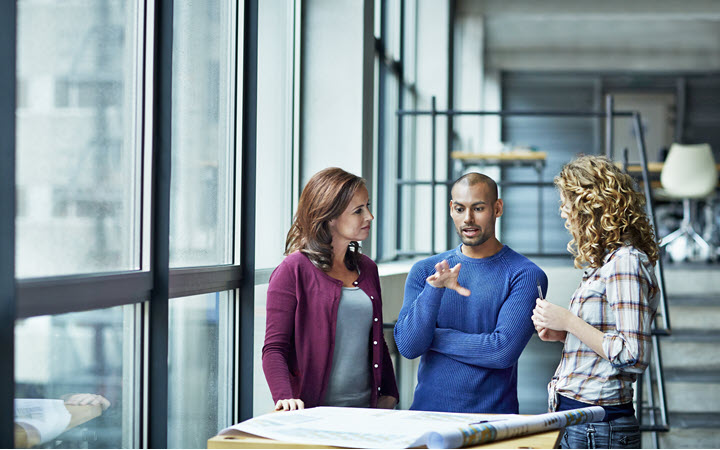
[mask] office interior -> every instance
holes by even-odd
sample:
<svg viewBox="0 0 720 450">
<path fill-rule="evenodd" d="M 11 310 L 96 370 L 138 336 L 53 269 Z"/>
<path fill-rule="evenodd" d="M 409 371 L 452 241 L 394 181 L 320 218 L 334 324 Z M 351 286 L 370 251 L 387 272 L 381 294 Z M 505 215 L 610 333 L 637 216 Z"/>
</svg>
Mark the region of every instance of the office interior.
<svg viewBox="0 0 720 450">
<path fill-rule="evenodd" d="M 265 296 L 271 271 L 283 258 L 285 240 L 302 186 L 317 170 L 334 165 L 366 178 L 376 220 L 362 251 L 378 263 L 382 282 L 386 335 L 392 351 L 392 324 L 402 304 L 404 279 L 414 260 L 459 245 L 448 216 L 448 181 L 471 169 L 498 179 L 506 209 L 499 223 L 499 240 L 534 260 L 549 276 L 548 300 L 566 306 L 583 273 L 573 267 L 552 178 L 576 154 L 609 154 L 650 188 L 659 239 L 688 224 L 702 241 L 686 236 L 665 247 L 663 262 L 666 304 L 656 325 L 655 356 L 636 406 L 643 418 L 643 446 L 661 448 L 718 448 L 720 417 L 720 284 L 719 280 L 720 218 L 716 172 L 712 191 L 677 195 L 662 188 L 670 152 L 704 143 L 716 165 L 720 157 L 720 3 L 707 0 L 574 1 L 488 0 L 12 0 L 0 2 L 0 223 L 0 447 L 83 448 L 201 448 L 223 428 L 274 409 L 259 361 L 265 326 Z M 100 396 L 110 404 L 86 421 L 38 440 L 27 434 L 19 442 L 14 399 L 64 400 L 76 392 Z M 546 413 L 546 388 L 562 349 L 533 337 L 519 360 L 520 413 Z M 411 404 L 417 362 L 393 353 L 403 410 Z M 500 112 L 568 113 L 528 115 L 494 114 Z"/>
</svg>

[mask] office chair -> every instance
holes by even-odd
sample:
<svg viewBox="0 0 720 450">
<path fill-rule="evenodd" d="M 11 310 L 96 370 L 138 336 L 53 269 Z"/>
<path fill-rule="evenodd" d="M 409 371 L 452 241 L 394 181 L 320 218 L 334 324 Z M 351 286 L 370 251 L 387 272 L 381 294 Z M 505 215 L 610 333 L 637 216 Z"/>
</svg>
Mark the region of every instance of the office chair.
<svg viewBox="0 0 720 450">
<path fill-rule="evenodd" d="M 715 258 L 714 248 L 695 231 L 694 210 L 695 204 L 690 201 L 707 198 L 713 195 L 718 181 L 718 175 L 711 148 L 708 144 L 687 145 L 673 144 L 670 149 L 661 172 L 661 184 L 667 196 L 683 200 L 683 218 L 679 229 L 662 238 L 661 247 L 665 247 L 673 261 L 689 260 L 694 261 L 704 261 Z"/>
</svg>

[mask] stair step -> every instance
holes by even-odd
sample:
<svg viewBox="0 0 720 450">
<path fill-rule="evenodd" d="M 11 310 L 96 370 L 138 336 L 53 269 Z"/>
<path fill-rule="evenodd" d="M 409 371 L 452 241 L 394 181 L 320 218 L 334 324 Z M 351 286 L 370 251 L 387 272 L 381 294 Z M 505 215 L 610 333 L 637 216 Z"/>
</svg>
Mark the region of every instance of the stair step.
<svg viewBox="0 0 720 450">
<path fill-rule="evenodd" d="M 670 412 L 668 418 L 671 429 L 694 428 L 707 428 L 718 429 L 720 426 L 720 413 L 705 412 L 687 413 L 674 413 Z"/>
<path fill-rule="evenodd" d="M 686 295 L 678 294 L 676 295 L 668 295 L 668 303 L 671 310 L 673 306 L 707 306 L 711 307 L 716 306 L 720 306 L 720 295 Z"/>
<path fill-rule="evenodd" d="M 676 382 L 699 383 L 720 383 L 720 370 L 716 369 L 703 369 L 678 368 L 674 369 L 665 369 L 663 373 L 666 382 Z"/>
<path fill-rule="evenodd" d="M 672 329 L 682 329 L 695 330 L 699 329 L 716 331 L 720 329 L 720 304 L 709 306 L 708 305 L 674 304 L 669 300 L 669 312 L 670 322 Z"/>
<path fill-rule="evenodd" d="M 660 445 L 660 448 L 720 448 L 720 433 L 718 433 L 717 428 L 671 428 L 670 431 L 658 433 Z M 642 448 L 654 448 L 652 442 L 650 433 L 643 433 Z"/>
<path fill-rule="evenodd" d="M 675 413 L 716 413 L 720 414 L 720 383 L 716 382 L 699 382 L 683 380 L 672 381 L 665 379 L 666 402 L 668 411 Z"/>
<path fill-rule="evenodd" d="M 659 338 L 663 366 L 664 370 L 680 370 L 687 369 L 691 371 L 704 370 L 720 370 L 720 352 L 716 349 L 720 343 L 720 330 L 693 330 L 689 332 L 685 330 L 673 330 L 673 335 Z"/>
<path fill-rule="evenodd" d="M 673 328 L 669 336 L 661 338 L 661 342 L 669 341 L 671 342 L 675 341 L 680 342 L 709 342 L 720 343 L 720 329 L 693 329 Z"/>
</svg>

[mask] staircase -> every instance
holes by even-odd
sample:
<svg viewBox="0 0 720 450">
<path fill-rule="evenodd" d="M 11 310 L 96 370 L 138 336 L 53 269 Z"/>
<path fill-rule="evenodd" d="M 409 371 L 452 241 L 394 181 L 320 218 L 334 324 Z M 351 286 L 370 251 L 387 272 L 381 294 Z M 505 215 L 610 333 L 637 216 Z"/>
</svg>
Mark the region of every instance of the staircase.
<svg viewBox="0 0 720 450">
<path fill-rule="evenodd" d="M 662 357 L 670 431 L 658 433 L 659 448 L 720 448 L 720 267 L 716 264 L 667 264 L 665 268 L 666 284 L 672 335 L 659 338 Z M 643 433 L 643 448 L 651 448 L 656 445 L 651 433 Z"/>
</svg>

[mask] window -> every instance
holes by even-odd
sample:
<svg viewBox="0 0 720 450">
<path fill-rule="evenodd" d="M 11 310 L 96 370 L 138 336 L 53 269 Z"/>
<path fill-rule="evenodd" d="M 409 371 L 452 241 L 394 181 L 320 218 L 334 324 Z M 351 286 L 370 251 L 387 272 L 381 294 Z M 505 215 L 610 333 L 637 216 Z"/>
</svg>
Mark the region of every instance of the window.
<svg viewBox="0 0 720 450">
<path fill-rule="evenodd" d="M 18 2 L 17 77 L 22 80 L 24 101 L 18 105 L 16 116 L 17 172 L 16 177 L 18 188 L 24 192 L 24 214 L 16 220 L 16 275 L 21 278 L 139 269 L 139 197 L 140 175 L 137 164 L 139 149 L 135 146 L 138 120 L 136 105 L 139 87 L 136 75 L 142 68 L 136 45 L 139 39 L 137 2 L 79 0 L 53 3 L 25 0 Z M 54 96 L 55 102 L 42 101 Z M 71 106 L 83 109 L 67 109 Z"/>
<path fill-rule="evenodd" d="M 136 390 L 139 369 L 137 332 L 135 326 L 136 307 L 131 305 L 93 311 L 34 317 L 17 321 L 15 329 L 16 340 L 15 357 L 15 394 L 17 399 L 31 399 L 47 409 L 55 402 L 74 403 L 74 395 L 91 394 L 96 397 L 97 407 L 83 407 L 89 417 L 100 416 L 60 434 L 70 420 L 70 414 L 50 416 L 56 423 L 40 421 L 43 426 L 28 422 L 23 427 L 28 436 L 28 442 L 63 448 L 128 448 L 134 446 L 132 424 L 137 423 Z"/>
<path fill-rule="evenodd" d="M 399 212 L 414 209 L 407 206 L 414 200 L 413 191 L 419 189 L 428 189 L 424 186 L 413 187 L 400 184 L 396 181 L 413 173 L 413 158 L 404 154 L 402 149 L 414 148 L 414 130 L 415 118 L 411 117 L 398 118 L 395 112 L 399 109 L 414 109 L 417 101 L 415 73 L 415 60 L 417 8 L 416 2 L 412 0 L 379 0 L 376 4 L 376 16 L 381 17 L 375 29 L 381 31 L 378 40 L 376 59 L 378 74 L 378 120 L 377 124 L 378 148 L 378 229 L 377 260 L 391 260 L 401 255 L 397 252 L 405 246 L 411 237 L 413 226 L 400 229 Z M 428 222 L 425 218 L 417 223 Z"/>
<path fill-rule="evenodd" d="M 230 417 L 232 368 L 229 357 L 232 353 L 232 334 L 228 311 L 234 295 L 230 291 L 173 299 L 170 304 L 169 323 L 169 360 L 168 387 L 169 391 L 168 414 L 168 448 L 205 448 L 207 440 L 227 425 Z"/>
<path fill-rule="evenodd" d="M 218 0 L 199 2 L 179 2 L 174 5 L 173 70 L 171 226 L 170 239 L 170 259 L 172 267 L 184 267 L 229 264 L 233 259 L 232 236 L 232 218 L 234 164 L 233 139 L 234 106 L 233 41 L 229 38 L 232 13 L 229 3 Z"/>
<path fill-rule="evenodd" d="M 164 2 L 136 0 L 69 0 L 62 2 L 18 0 L 16 37 L 0 35 L 0 46 L 17 40 L 16 89 L 16 187 L 17 202 L 15 260 L 17 321 L 0 314 L 0 325 L 14 330 L 15 393 L 1 394 L 59 408 L 55 430 L 39 435 L 28 425 L 26 438 L 46 448 L 203 448 L 206 439 L 237 420 L 243 407 L 235 384 L 251 384 L 237 361 L 241 348 L 245 354 L 253 343 L 240 338 L 236 312 L 241 301 L 241 261 L 251 260 L 237 240 L 241 229 L 238 192 L 256 193 L 254 183 L 244 183 L 239 174 L 242 160 L 236 122 L 247 96 L 237 92 L 244 68 L 237 60 L 255 40 L 244 41 L 242 29 L 255 29 L 256 12 L 239 1 L 175 2 L 171 11 Z M 77 417 L 73 394 L 90 394 L 98 403 L 84 421 L 66 430 L 65 417 Z M 17 403 L 16 422 L 29 410 L 24 400 Z M 255 140 L 245 140 L 247 152 L 255 153 Z M 3 231 L 14 227 L 0 216 Z M 0 112 L 10 110 L 0 102 Z"/>
</svg>

